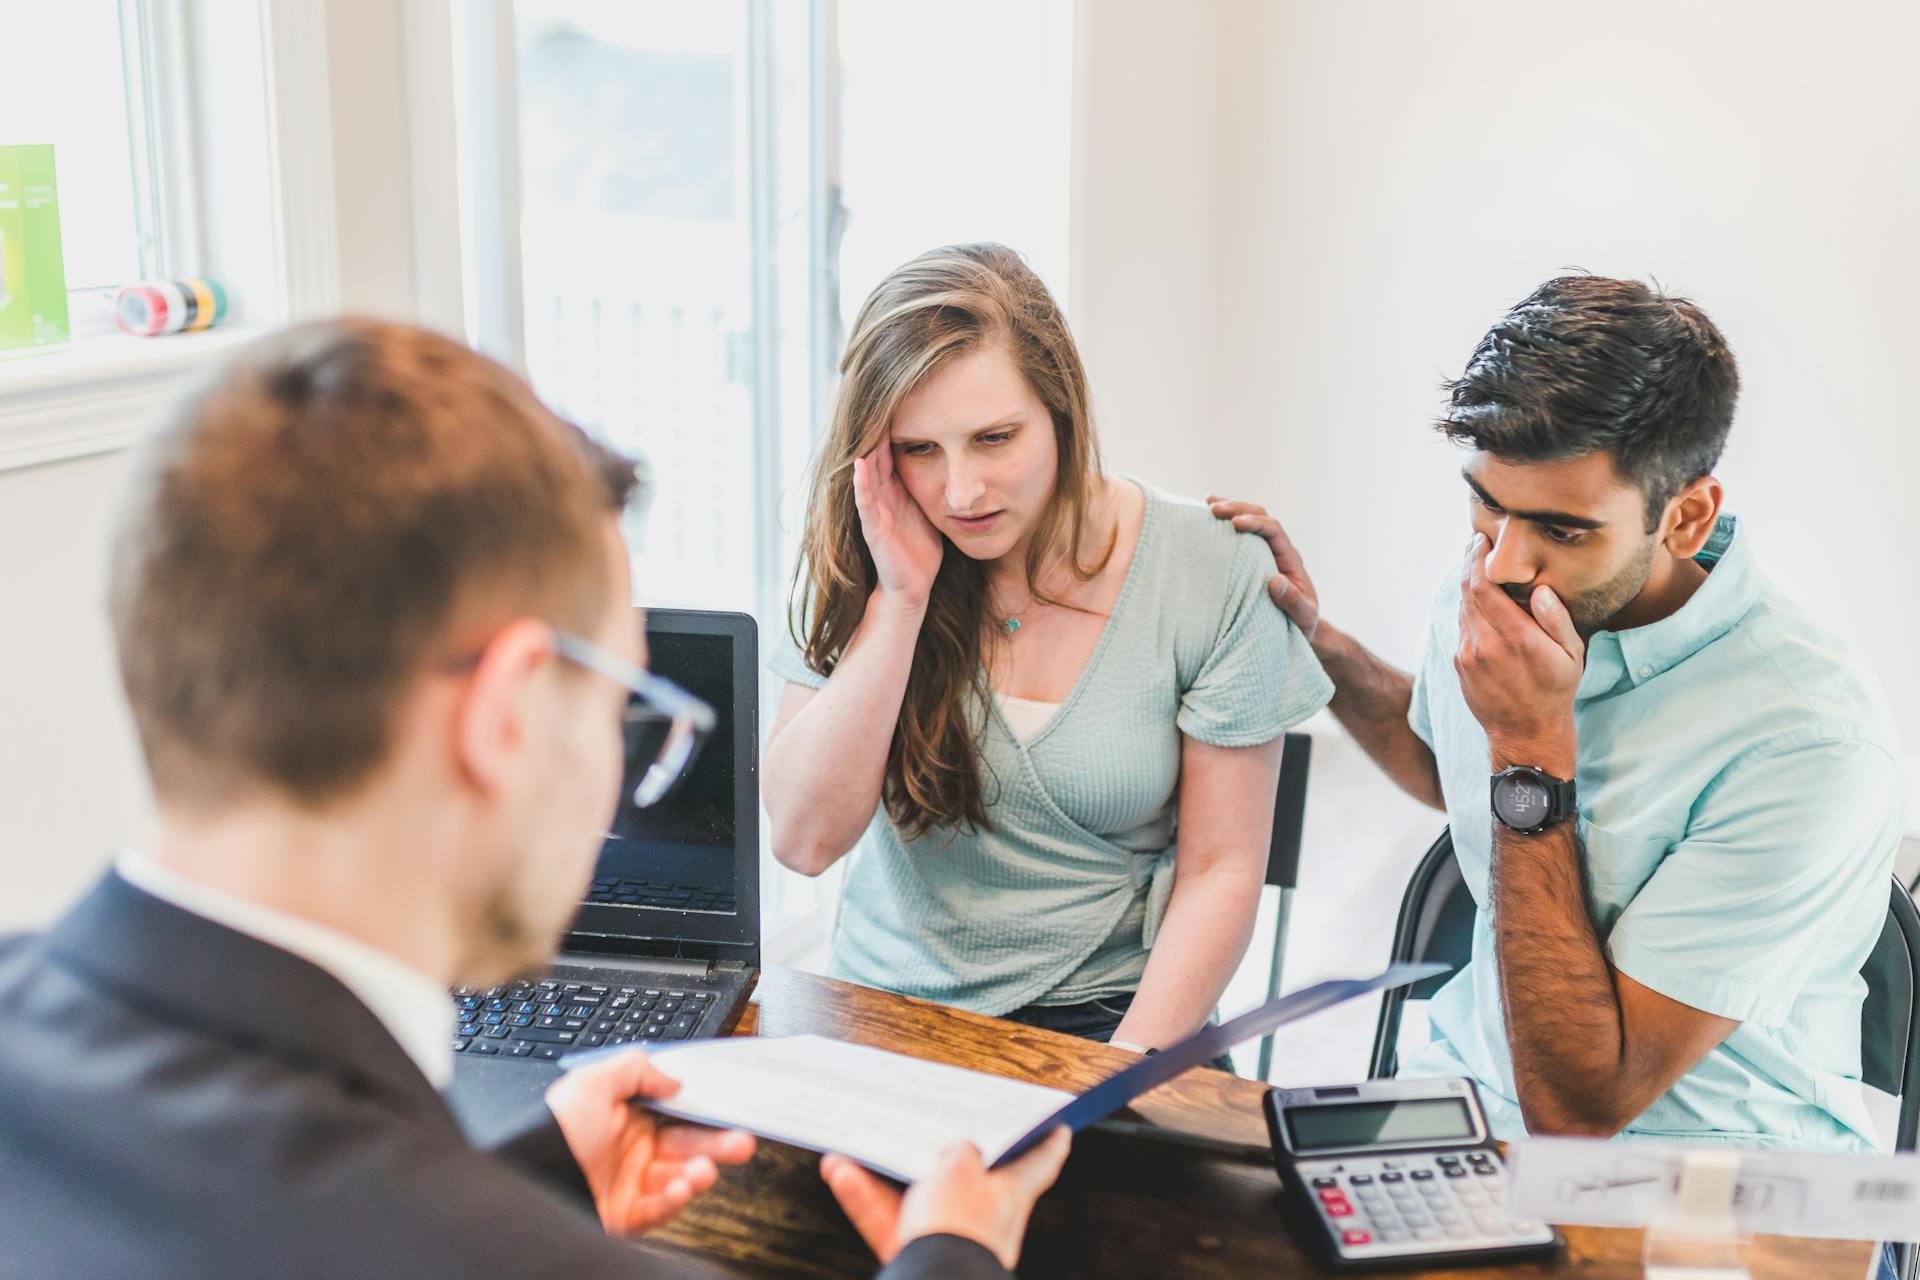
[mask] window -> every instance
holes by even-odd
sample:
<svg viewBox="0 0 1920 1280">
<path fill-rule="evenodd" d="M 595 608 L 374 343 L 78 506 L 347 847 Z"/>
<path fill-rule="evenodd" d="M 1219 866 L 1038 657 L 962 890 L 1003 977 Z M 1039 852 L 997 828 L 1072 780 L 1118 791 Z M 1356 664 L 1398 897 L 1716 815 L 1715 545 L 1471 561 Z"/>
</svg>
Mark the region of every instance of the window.
<svg viewBox="0 0 1920 1280">
<path fill-rule="evenodd" d="M 650 511 L 630 529 L 637 593 L 648 602 L 762 612 L 771 563 L 781 551 L 755 514 L 778 487 L 779 312 L 775 229 L 768 205 L 794 165 L 776 161 L 775 82 L 767 52 L 778 7 L 761 4 L 595 3 L 584 0 L 521 0 L 513 6 L 518 105 L 522 341 L 528 375 L 543 397 L 606 440 L 645 459 L 652 473 Z M 790 201 L 804 201 L 805 189 L 788 182 Z"/>
<path fill-rule="evenodd" d="M 843 325 L 885 270 L 937 243 L 994 238 L 1018 247 L 1065 296 L 1072 11 L 1070 0 L 986 0 L 957 25 L 950 11 L 871 0 L 497 0 L 456 9 L 465 265 L 468 329 L 477 346 L 523 365 L 541 397 L 592 432 L 647 461 L 652 473 L 652 507 L 628 526 L 636 595 L 644 603 L 747 611 L 758 619 L 763 651 L 786 642 L 786 589 L 803 523 L 804 466 L 830 405 Z M 768 867 L 763 878 L 763 923 L 769 939 L 802 922 L 818 941 L 840 877 L 805 880 Z M 812 962 L 805 943 L 785 943 L 775 958 Z M 1015 75 L 980 84 L 979 66 L 1015 67 Z M 765 725 L 780 687 L 767 677 Z"/>
<path fill-rule="evenodd" d="M 32 56 L 12 56 L 0 81 L 0 144 L 53 144 L 62 241 L 74 334 L 111 326 L 111 316 L 101 294 L 160 272 L 146 92 L 146 12 L 131 0 L 69 0 L 37 9 Z"/>
</svg>

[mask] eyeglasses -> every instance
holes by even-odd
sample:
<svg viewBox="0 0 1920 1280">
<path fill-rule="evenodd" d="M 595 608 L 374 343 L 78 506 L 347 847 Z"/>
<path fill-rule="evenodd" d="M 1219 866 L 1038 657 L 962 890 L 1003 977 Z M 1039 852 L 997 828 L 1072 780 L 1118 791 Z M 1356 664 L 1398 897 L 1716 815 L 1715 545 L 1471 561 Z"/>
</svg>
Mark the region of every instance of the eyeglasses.
<svg viewBox="0 0 1920 1280">
<path fill-rule="evenodd" d="M 650 807 L 665 798 L 685 775 L 705 738 L 715 729 L 717 718 L 713 708 L 668 680 L 629 663 L 581 637 L 555 629 L 555 652 L 563 659 L 624 686 L 633 694 L 624 716 L 627 778 L 636 778 L 631 795 L 636 807 Z"/>
</svg>

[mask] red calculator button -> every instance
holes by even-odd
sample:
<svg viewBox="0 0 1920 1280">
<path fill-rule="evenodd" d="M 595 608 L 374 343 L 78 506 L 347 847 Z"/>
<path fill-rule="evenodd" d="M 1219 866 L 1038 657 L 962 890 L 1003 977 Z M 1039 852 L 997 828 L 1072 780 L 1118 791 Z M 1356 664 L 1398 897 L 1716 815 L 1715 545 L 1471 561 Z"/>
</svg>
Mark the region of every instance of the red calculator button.
<svg viewBox="0 0 1920 1280">
<path fill-rule="evenodd" d="M 1344 1244 L 1351 1246 L 1360 1246 L 1372 1243 L 1372 1238 L 1369 1232 L 1362 1230 L 1350 1230 L 1343 1233 L 1342 1240 Z"/>
<path fill-rule="evenodd" d="M 1336 1218 L 1352 1216 L 1355 1212 L 1351 1204 L 1343 1199 L 1339 1201 L 1327 1203 L 1325 1207 L 1329 1215 Z"/>
<path fill-rule="evenodd" d="M 1343 1191 L 1337 1187 L 1320 1189 L 1318 1195 L 1321 1201 L 1329 1204 L 1344 1201 L 1346 1198 Z"/>
</svg>

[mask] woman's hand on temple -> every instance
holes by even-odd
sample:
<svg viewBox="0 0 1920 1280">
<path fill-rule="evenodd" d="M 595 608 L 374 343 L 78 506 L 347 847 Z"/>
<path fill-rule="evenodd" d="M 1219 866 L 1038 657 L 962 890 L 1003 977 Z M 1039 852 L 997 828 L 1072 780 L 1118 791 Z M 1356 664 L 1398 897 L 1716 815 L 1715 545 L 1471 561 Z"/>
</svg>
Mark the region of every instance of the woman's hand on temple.
<svg viewBox="0 0 1920 1280">
<path fill-rule="evenodd" d="M 863 536 L 876 564 L 879 591 L 899 601 L 917 607 L 926 604 L 943 557 L 945 542 L 900 480 L 893 466 L 890 438 L 884 438 L 877 449 L 854 463 L 853 488 Z"/>
</svg>

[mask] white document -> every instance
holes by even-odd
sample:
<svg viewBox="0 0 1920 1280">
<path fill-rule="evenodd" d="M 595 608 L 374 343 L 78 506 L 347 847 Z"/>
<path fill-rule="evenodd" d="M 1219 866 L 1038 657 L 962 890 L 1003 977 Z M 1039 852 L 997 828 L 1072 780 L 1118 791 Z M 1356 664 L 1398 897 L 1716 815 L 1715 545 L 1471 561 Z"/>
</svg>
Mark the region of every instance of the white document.
<svg viewBox="0 0 1920 1280">
<path fill-rule="evenodd" d="M 1920 1240 L 1920 1155 L 1828 1155 L 1721 1146 L 1706 1147 L 1587 1139 L 1544 1138 L 1514 1142 L 1509 1148 L 1511 1214 L 1557 1223 L 1635 1228 L 1678 1219 L 1685 1213 L 1678 1197 L 1682 1169 L 1689 1153 L 1710 1149 L 1715 1155 L 1736 1154 L 1739 1166 L 1726 1212 L 1735 1228 L 1745 1233 L 1870 1240 Z"/>
<path fill-rule="evenodd" d="M 1075 1096 L 1066 1092 L 817 1036 L 802 1035 L 782 1038 L 729 1037 L 648 1048 L 656 1065 L 683 1086 L 669 1101 L 646 1104 L 656 1112 L 713 1125 L 744 1129 L 763 1137 L 813 1150 L 838 1152 L 905 1183 L 929 1173 L 940 1150 L 962 1141 L 973 1141 L 988 1163 Z"/>
</svg>

